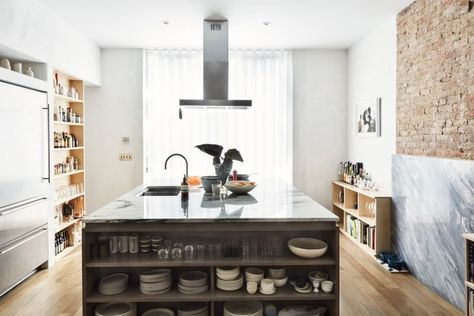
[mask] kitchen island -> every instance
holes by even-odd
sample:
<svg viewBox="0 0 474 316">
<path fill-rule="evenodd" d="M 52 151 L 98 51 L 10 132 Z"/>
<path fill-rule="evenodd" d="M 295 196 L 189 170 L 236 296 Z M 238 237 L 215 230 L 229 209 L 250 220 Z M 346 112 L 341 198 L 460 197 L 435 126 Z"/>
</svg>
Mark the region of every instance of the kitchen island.
<svg viewBox="0 0 474 316">
<path fill-rule="evenodd" d="M 223 315 L 223 303 L 233 301 L 260 301 L 264 306 L 271 303 L 280 308 L 293 305 L 323 306 L 327 309 L 326 315 L 339 315 L 339 248 L 338 217 L 293 187 L 282 181 L 260 181 L 258 185 L 250 194 L 242 195 L 228 194 L 220 196 L 205 195 L 203 190 L 189 193 L 189 197 L 173 196 L 141 196 L 145 186 L 139 187 L 84 218 L 83 241 L 83 315 L 93 315 L 98 303 L 125 302 L 136 303 L 137 315 L 153 307 L 168 307 L 176 311 L 178 307 L 189 302 L 208 302 L 210 315 Z M 334 288 L 330 293 L 320 292 L 299 293 L 290 283 L 276 289 L 274 294 L 247 294 L 245 282 L 241 288 L 232 291 L 222 290 L 216 272 L 219 267 L 238 267 L 243 276 L 246 267 L 256 267 L 268 272 L 269 268 L 284 267 L 290 282 L 307 280 L 308 273 L 315 270 L 325 272 L 330 280 L 334 282 Z M 139 276 L 142 272 L 159 268 L 171 269 L 173 283 L 168 290 L 154 294 L 143 294 L 141 289 Z M 321 257 L 309 259 L 296 256 L 288 250 L 287 241 L 298 237 L 310 237 L 325 241 L 328 246 L 327 252 Z M 207 273 L 208 288 L 202 293 L 187 293 L 177 284 L 181 273 L 190 270 L 198 270 Z M 130 275 L 127 289 L 118 294 L 108 295 L 99 292 L 98 285 L 101 278 L 112 273 L 123 273 Z M 130 248 L 125 250 L 123 241 L 128 239 Z M 133 244 L 132 240 L 138 236 L 139 246 Z"/>
</svg>

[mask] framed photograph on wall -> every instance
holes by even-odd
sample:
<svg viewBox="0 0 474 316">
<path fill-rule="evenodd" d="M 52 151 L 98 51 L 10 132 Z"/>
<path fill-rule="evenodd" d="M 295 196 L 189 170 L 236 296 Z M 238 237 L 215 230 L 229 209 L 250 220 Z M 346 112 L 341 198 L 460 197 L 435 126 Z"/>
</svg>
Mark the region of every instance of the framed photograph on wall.
<svg viewBox="0 0 474 316">
<path fill-rule="evenodd" d="M 360 102 L 356 104 L 356 135 L 359 137 L 377 137 L 381 136 L 381 98 L 376 98 L 375 103 L 367 102 Z"/>
</svg>

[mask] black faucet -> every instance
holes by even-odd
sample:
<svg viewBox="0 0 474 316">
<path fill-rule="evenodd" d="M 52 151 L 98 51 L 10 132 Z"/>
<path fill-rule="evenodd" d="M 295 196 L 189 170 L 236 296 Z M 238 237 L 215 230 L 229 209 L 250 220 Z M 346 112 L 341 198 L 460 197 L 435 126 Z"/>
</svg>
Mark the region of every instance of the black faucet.
<svg viewBox="0 0 474 316">
<path fill-rule="evenodd" d="M 167 157 L 167 160 L 166 158 L 164 167 L 165 171 L 167 168 L 167 164 L 169 159 L 174 156 L 178 156 L 183 158 L 186 164 L 186 173 L 185 175 L 187 180 L 188 176 L 188 162 L 184 155 L 177 153 L 175 153 Z"/>
</svg>

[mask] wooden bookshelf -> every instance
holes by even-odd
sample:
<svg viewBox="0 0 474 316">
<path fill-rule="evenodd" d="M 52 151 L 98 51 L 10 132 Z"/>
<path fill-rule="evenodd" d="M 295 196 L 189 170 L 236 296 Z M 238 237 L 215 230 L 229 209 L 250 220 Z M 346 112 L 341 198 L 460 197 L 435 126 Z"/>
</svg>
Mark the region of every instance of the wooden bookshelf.
<svg viewBox="0 0 474 316">
<path fill-rule="evenodd" d="M 469 251 L 474 251 L 474 233 L 472 233 L 463 235 L 465 242 L 465 285 L 466 307 L 466 316 L 474 316 L 474 278 L 472 278 L 472 270 L 474 270 L 472 258 L 473 255 L 470 256 Z"/>
<path fill-rule="evenodd" d="M 84 144 L 85 136 L 85 131 L 84 116 L 85 112 L 84 91 L 84 82 L 80 79 L 58 71 L 54 71 L 53 80 L 53 97 L 54 103 L 51 109 L 53 114 L 52 135 L 53 150 L 52 161 L 52 168 L 59 164 L 68 164 L 72 157 L 78 160 L 78 170 L 73 170 L 70 165 L 65 173 L 63 168 L 59 173 L 54 175 L 54 185 L 55 189 L 72 185 L 78 185 L 82 184 L 82 191 L 73 191 L 78 193 L 65 197 L 61 195 L 54 200 L 54 211 L 61 221 L 56 228 L 55 235 L 65 231 L 69 237 L 69 241 L 66 248 L 55 256 L 58 261 L 71 252 L 79 243 L 81 231 L 82 217 L 84 215 L 86 207 L 85 186 L 85 148 Z M 64 148 L 58 148 L 55 146 L 55 133 L 61 134 L 74 135 L 78 142 L 77 146 Z M 74 208 L 75 218 L 71 220 L 67 219 L 61 219 L 60 214 L 65 203 L 71 204 Z M 78 95 L 74 97 L 71 93 L 72 89 L 76 91 Z M 56 83 L 56 73 L 58 81 Z M 62 88 L 57 88 L 59 84 Z"/>
<path fill-rule="evenodd" d="M 340 231 L 366 252 L 373 257 L 378 256 L 381 251 L 391 251 L 391 197 L 384 193 L 360 189 L 352 185 L 339 181 L 333 181 L 332 186 L 332 196 L 333 212 L 340 217 Z M 356 238 L 349 232 L 351 223 L 348 222 L 348 216 L 360 222 L 356 228 L 360 228 L 369 227 L 375 229 L 374 235 L 375 239 L 375 243 L 372 248 L 365 243 L 360 241 L 360 234 Z"/>
</svg>

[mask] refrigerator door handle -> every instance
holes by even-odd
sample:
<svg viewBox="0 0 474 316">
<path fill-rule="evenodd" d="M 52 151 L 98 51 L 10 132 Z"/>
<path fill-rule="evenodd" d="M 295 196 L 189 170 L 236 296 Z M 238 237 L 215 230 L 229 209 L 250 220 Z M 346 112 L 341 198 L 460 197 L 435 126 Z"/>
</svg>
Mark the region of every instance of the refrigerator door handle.
<svg viewBox="0 0 474 316">
<path fill-rule="evenodd" d="M 46 168 L 46 176 L 43 176 L 42 180 L 48 182 L 46 183 L 51 183 L 51 175 L 50 170 L 51 158 L 50 131 L 50 107 L 47 103 L 46 107 L 42 107 L 42 110 L 46 112 L 46 120 L 45 118 L 46 123 L 42 126 L 46 126 L 46 130 L 45 135 L 47 146 L 47 151 L 45 155 L 44 156 L 43 161 L 48 164 L 42 168 Z"/>
<path fill-rule="evenodd" d="M 27 200 L 4 207 L 0 207 L 0 216 L 5 216 L 20 210 L 26 207 L 40 203 L 47 199 L 46 197 L 42 197 L 38 198 L 35 198 Z"/>
<path fill-rule="evenodd" d="M 0 255 L 6 254 L 7 253 L 11 251 L 25 243 L 33 239 L 47 231 L 47 228 L 42 228 L 40 231 L 32 235 L 13 245 L 5 249 L 0 251 Z"/>
</svg>

